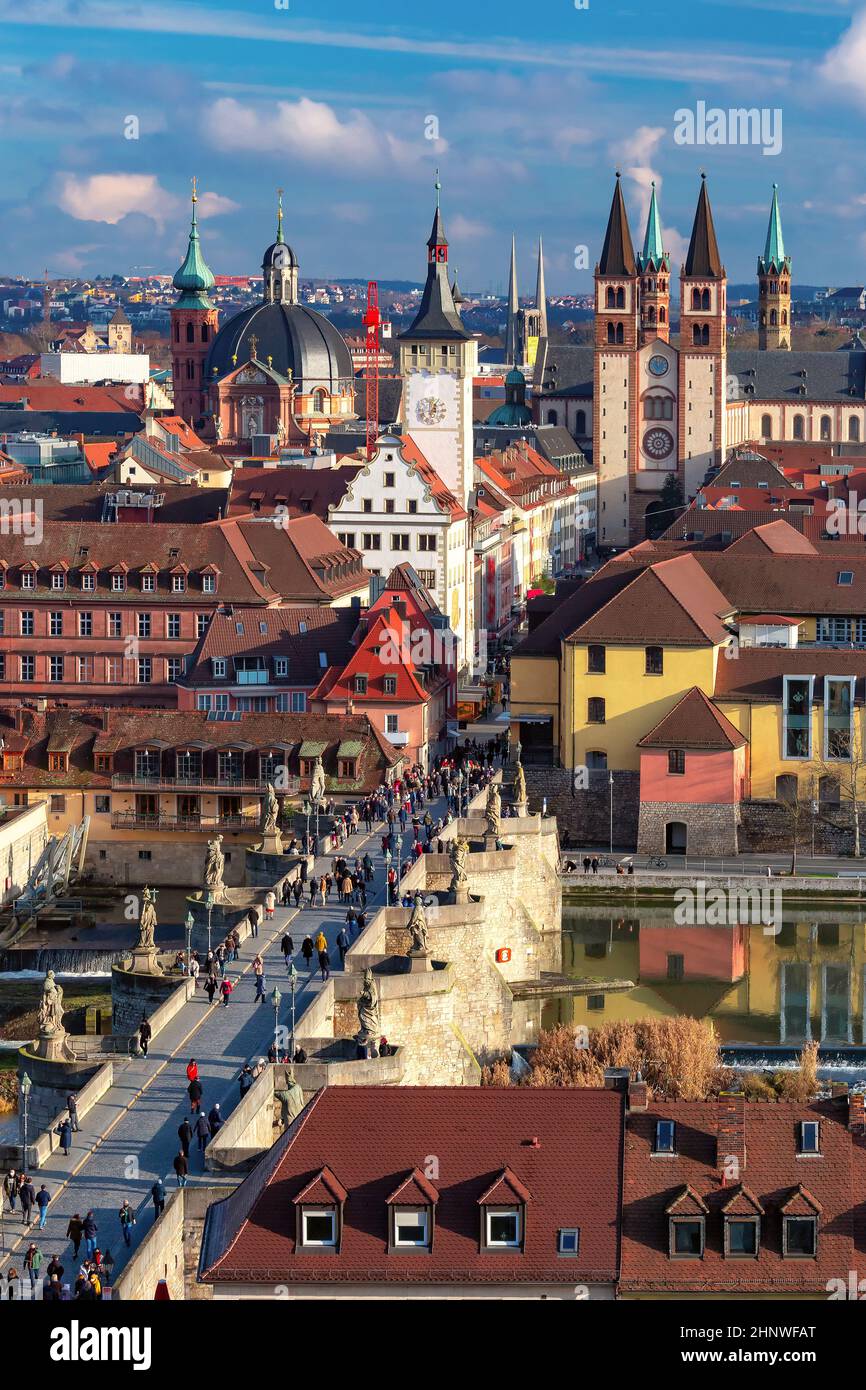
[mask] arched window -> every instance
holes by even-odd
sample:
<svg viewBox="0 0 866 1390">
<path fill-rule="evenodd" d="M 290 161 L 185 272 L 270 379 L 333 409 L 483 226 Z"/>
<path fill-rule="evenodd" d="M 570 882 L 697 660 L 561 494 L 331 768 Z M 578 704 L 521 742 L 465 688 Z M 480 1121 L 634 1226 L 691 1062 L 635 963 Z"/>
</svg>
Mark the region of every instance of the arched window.
<svg viewBox="0 0 866 1390">
<path fill-rule="evenodd" d="M 788 322 L 788 314 L 786 310 L 782 311 L 781 321 L 784 327 Z"/>
<path fill-rule="evenodd" d="M 704 289 L 702 292 L 702 299 L 701 308 L 708 310 L 710 309 L 710 293 L 709 289 Z"/>
<path fill-rule="evenodd" d="M 777 326 L 778 322 L 778 318 L 777 311 L 773 309 L 770 314 L 770 326 Z"/>
<path fill-rule="evenodd" d="M 616 290 L 616 308 L 625 308 L 625 297 L 623 288 L 621 287 Z"/>
<path fill-rule="evenodd" d="M 828 441 L 831 439 L 831 418 L 827 415 L 822 415 L 820 422 L 820 439 Z"/>
<path fill-rule="evenodd" d="M 612 287 L 608 287 L 606 293 L 606 307 L 610 308 L 615 307 L 616 301 L 615 292 Z"/>
<path fill-rule="evenodd" d="M 666 312 L 663 306 L 659 308 L 659 323 L 661 324 L 666 322 Z"/>
<path fill-rule="evenodd" d="M 761 437 L 768 440 L 772 438 L 772 424 L 770 415 L 764 414 L 761 418 Z"/>
<path fill-rule="evenodd" d="M 692 309 L 701 309 L 701 292 L 696 288 L 694 288 L 692 294 Z"/>
<path fill-rule="evenodd" d="M 648 323 L 652 325 L 656 324 L 656 312 L 654 306 L 649 306 L 648 311 Z"/>
<path fill-rule="evenodd" d="M 174 336 L 175 342 L 180 342 L 180 327 L 179 322 L 176 321 L 174 325 Z"/>
<path fill-rule="evenodd" d="M 778 285 L 776 281 L 771 281 L 770 283 L 769 292 L 774 295 L 778 292 Z"/>
<path fill-rule="evenodd" d="M 804 417 L 798 414 L 794 417 L 793 424 L 793 438 L 797 440 L 804 440 Z"/>
<path fill-rule="evenodd" d="M 187 378 L 190 380 L 194 379 L 195 373 L 195 365 L 193 359 L 188 359 L 186 364 Z"/>
<path fill-rule="evenodd" d="M 850 442 L 859 442 L 860 438 L 860 420 L 856 417 L 849 418 L 848 433 L 848 437 Z"/>
<path fill-rule="evenodd" d="M 575 428 L 578 435 L 582 436 L 586 434 L 586 412 L 583 410 L 578 410 L 576 414 Z"/>
<path fill-rule="evenodd" d="M 201 327 L 201 341 L 204 343 L 209 341 L 209 327 L 205 322 Z"/>
<path fill-rule="evenodd" d="M 761 326 L 766 326 L 766 313 L 762 310 L 760 317 Z"/>
<path fill-rule="evenodd" d="M 318 389 L 313 392 L 313 411 L 318 414 L 325 414 L 325 401 L 326 393 L 322 389 Z"/>
<path fill-rule="evenodd" d="M 623 325 L 620 323 L 616 325 L 616 344 L 623 344 L 624 340 L 624 332 Z"/>
<path fill-rule="evenodd" d="M 558 425 L 558 412 L 554 409 L 549 409 L 547 413 L 547 423 L 553 425 Z"/>
<path fill-rule="evenodd" d="M 609 322 L 607 325 L 607 340 L 608 344 L 614 344 L 616 340 L 615 333 L 615 328 L 614 324 Z"/>
<path fill-rule="evenodd" d="M 700 346 L 709 344 L 709 325 L 693 325 L 693 345 Z"/>
<path fill-rule="evenodd" d="M 194 324 L 192 322 L 188 322 L 186 326 L 186 339 L 188 343 L 193 343 L 195 334 Z"/>
</svg>

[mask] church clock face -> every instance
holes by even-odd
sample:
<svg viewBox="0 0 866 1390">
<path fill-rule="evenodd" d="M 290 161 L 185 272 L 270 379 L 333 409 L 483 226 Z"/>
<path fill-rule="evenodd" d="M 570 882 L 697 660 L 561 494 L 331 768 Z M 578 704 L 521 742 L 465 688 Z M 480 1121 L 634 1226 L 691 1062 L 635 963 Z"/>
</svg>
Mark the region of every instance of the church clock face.
<svg viewBox="0 0 866 1390">
<path fill-rule="evenodd" d="M 667 359 L 658 353 L 649 358 L 648 366 L 650 373 L 657 377 L 665 376 L 669 369 L 669 364 Z"/>
<path fill-rule="evenodd" d="M 661 428 L 654 428 L 647 431 L 643 438 L 643 451 L 649 457 L 656 460 L 662 460 L 666 458 L 672 453 L 674 446 L 674 439 L 668 430 Z"/>
<path fill-rule="evenodd" d="M 442 423 L 446 417 L 447 409 L 444 401 L 436 395 L 423 396 L 416 404 L 415 413 L 419 423 L 426 425 L 434 425 Z"/>
</svg>

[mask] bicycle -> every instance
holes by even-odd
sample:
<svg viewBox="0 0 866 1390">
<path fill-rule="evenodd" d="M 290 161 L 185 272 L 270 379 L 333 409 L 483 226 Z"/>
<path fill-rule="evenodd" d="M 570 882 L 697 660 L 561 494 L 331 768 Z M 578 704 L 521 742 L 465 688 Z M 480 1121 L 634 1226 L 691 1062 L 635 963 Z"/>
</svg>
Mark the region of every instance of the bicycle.
<svg viewBox="0 0 866 1390">
<path fill-rule="evenodd" d="M 663 869 L 667 867 L 667 862 L 665 858 L 661 856 L 650 856 L 647 860 L 646 868 L 651 869 Z"/>
</svg>

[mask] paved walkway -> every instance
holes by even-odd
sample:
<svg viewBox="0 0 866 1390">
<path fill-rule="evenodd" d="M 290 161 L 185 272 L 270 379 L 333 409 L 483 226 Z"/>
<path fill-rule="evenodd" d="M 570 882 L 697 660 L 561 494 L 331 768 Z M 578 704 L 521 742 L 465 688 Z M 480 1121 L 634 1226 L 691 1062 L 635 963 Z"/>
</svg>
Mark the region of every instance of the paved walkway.
<svg viewBox="0 0 866 1390">
<path fill-rule="evenodd" d="M 247 1061 L 266 1054 L 274 1035 L 274 1012 L 269 999 L 275 983 L 281 989 L 280 1023 L 289 1023 L 290 1001 L 286 967 L 278 945 L 287 926 L 296 948 L 296 1019 L 300 1019 L 314 991 L 321 988 L 320 971 L 308 972 L 299 951 L 304 936 L 323 930 L 328 940 L 332 972 L 341 969 L 335 940 L 348 910 L 333 891 L 328 904 L 310 909 L 308 890 L 302 908 L 278 907 L 271 922 L 262 922 L 258 938 L 250 937 L 242 944 L 239 958 L 225 972 L 236 985 L 226 1008 L 217 1000 L 210 1007 L 200 981 L 197 993 L 156 1037 L 146 1058 L 115 1060 L 114 1085 L 84 1117 L 67 1158 L 59 1149 L 33 1177 L 35 1187 L 45 1182 L 52 1196 L 45 1228 L 24 1230 L 19 1211 L 5 1214 L 0 1270 L 12 1261 L 19 1273 L 29 1240 L 35 1241 L 44 1255 L 44 1268 L 57 1253 L 64 1267 L 64 1282 L 74 1283 L 84 1246 L 76 1262 L 66 1232 L 69 1217 L 93 1210 L 99 1229 L 97 1243 L 103 1254 L 111 1250 L 115 1278 L 128 1258 L 117 1214 L 123 1199 L 128 1198 L 139 1219 L 131 1234 L 133 1251 L 155 1222 L 150 1187 L 161 1175 L 168 1195 L 177 1185 L 172 1162 L 180 1147 L 177 1130 L 188 1109 L 186 1067 L 191 1056 L 197 1058 L 206 1114 L 217 1100 L 225 1119 L 239 1101 L 238 1073 Z M 369 836 L 363 828 L 338 851 L 350 861 L 368 851 L 375 866 L 375 878 L 368 888 L 368 913 L 384 903 L 385 871 L 380 842 L 384 827 L 377 824 Z M 206 1172 L 194 1138 L 191 1148 L 189 1182 L 219 1183 L 220 1175 Z M 258 950 L 265 960 L 266 1003 L 254 1003 L 255 979 L 251 964 Z M 316 873 L 326 873 L 334 856 L 329 854 L 316 859 Z M 434 818 L 445 813 L 445 801 L 428 804 Z M 412 831 L 408 824 L 402 849 L 411 852 Z"/>
</svg>

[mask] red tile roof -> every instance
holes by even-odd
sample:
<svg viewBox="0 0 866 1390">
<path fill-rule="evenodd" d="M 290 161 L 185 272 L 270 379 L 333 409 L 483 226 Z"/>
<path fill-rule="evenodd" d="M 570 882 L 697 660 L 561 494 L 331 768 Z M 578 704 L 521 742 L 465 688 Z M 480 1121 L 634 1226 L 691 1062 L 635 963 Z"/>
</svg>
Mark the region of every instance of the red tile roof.
<svg viewBox="0 0 866 1390">
<path fill-rule="evenodd" d="M 200 1265 L 204 1282 L 285 1283 L 486 1284 L 609 1282 L 616 1277 L 618 1265 L 617 1215 L 620 1190 L 622 1096 L 610 1090 L 401 1087 L 330 1087 L 320 1091 L 253 1172 L 228 1198 L 209 1207 Z M 295 1201 L 326 1167 L 347 1192 L 340 1252 L 307 1254 L 296 1250 Z M 429 1174 L 431 1154 L 438 1165 L 429 1178 L 437 1194 L 430 1255 L 388 1253 L 388 1203 L 398 1187 L 419 1171 Z M 527 1203 L 523 1251 L 480 1252 L 480 1203 L 497 1183 Z M 565 1260 L 556 1252 L 559 1229 L 580 1228 L 580 1255 Z"/>
<path fill-rule="evenodd" d="M 744 746 L 747 740 L 724 715 L 719 712 L 699 688 L 693 686 L 649 733 L 639 740 L 637 747 L 698 749 L 702 750 L 731 749 Z"/>
<path fill-rule="evenodd" d="M 866 1139 L 847 1131 L 847 1103 L 745 1102 L 745 1158 L 737 1182 L 723 1186 L 716 1143 L 724 1097 L 711 1102 L 651 1102 L 647 1112 L 630 1114 L 626 1124 L 623 1193 L 621 1290 L 634 1293 L 729 1293 L 739 1297 L 764 1293 L 827 1297 L 827 1281 L 863 1267 L 866 1230 L 863 1199 L 866 1192 Z M 758 1209 L 763 1208 L 758 1258 L 732 1259 L 723 1253 L 723 1210 Z M 702 1258 L 670 1259 L 667 1214 L 680 1203 L 679 1214 L 688 1215 L 689 1198 L 696 1213 L 706 1209 L 706 1248 Z M 784 1258 L 782 1252 L 782 1218 L 800 1212 L 819 1212 L 817 1259 Z M 820 1122 L 821 1158 L 797 1157 L 798 1124 L 806 1119 Z M 676 1124 L 674 1157 L 652 1157 L 657 1121 L 670 1119 Z M 730 1153 L 730 1140 L 723 1137 L 720 1150 L 725 1157 Z"/>
<path fill-rule="evenodd" d="M 450 514 L 452 521 L 465 519 L 468 515 L 457 498 L 448 488 L 421 450 L 411 435 L 400 435 L 402 458 L 412 465 L 415 471 L 428 487 L 432 496 L 442 510 Z"/>
</svg>

